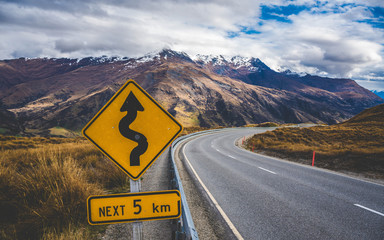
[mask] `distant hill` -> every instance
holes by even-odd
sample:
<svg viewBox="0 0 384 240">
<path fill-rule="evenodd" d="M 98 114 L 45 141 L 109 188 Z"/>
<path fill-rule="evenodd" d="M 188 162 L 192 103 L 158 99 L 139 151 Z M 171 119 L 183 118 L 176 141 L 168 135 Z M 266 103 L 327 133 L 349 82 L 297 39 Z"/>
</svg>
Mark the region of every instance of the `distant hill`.
<svg viewBox="0 0 384 240">
<path fill-rule="evenodd" d="M 344 123 L 327 126 L 322 126 L 307 128 L 282 128 L 261 134 L 255 135 L 246 142 L 246 147 L 250 150 L 254 149 L 260 152 L 309 165 L 311 164 L 313 151 L 316 151 L 316 155 L 315 166 L 349 173 L 358 174 L 366 177 L 384 180 L 384 104 L 365 110 Z"/>
<path fill-rule="evenodd" d="M 333 79 L 307 75 L 301 76 L 288 72 L 281 73 L 273 71 L 259 59 L 255 58 L 212 56 L 199 55 L 193 58 L 184 53 L 166 49 L 160 52 L 146 55 L 138 58 L 98 57 L 91 57 L 80 59 L 29 59 L 23 58 L 0 61 L 0 101 L 5 111 L 12 112 L 23 128 L 22 134 L 34 133 L 57 127 L 78 131 L 84 126 L 122 85 L 128 79 L 133 79 L 148 92 L 186 127 L 191 126 L 209 127 L 224 126 L 240 126 L 265 122 L 291 123 L 311 122 L 333 124 L 350 118 L 365 109 L 384 102 L 381 98 L 349 79 Z"/>
<path fill-rule="evenodd" d="M 352 126 L 354 125 L 364 127 L 365 125 L 384 126 L 384 104 L 382 104 L 365 110 L 353 117 L 347 121 L 339 125 Z"/>
</svg>

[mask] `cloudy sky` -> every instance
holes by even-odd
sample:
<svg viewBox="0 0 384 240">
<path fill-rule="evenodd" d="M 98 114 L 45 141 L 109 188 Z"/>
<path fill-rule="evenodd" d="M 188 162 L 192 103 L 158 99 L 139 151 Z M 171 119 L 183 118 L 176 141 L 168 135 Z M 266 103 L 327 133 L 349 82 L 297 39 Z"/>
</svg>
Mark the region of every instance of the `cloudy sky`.
<svg viewBox="0 0 384 240">
<path fill-rule="evenodd" d="M 19 0 L 0 0 L 0 59 L 7 59 L 23 57 L 68 57 L 75 58 L 100 55 L 136 57 L 165 48 L 186 52 L 191 55 L 204 54 L 240 55 L 257 57 L 275 70 L 288 70 L 332 77 L 346 77 L 354 79 L 367 88 L 384 91 L 384 0 L 340 0 L 328 1 L 298 0 L 294 1 L 282 0 L 161 0 Z"/>
</svg>

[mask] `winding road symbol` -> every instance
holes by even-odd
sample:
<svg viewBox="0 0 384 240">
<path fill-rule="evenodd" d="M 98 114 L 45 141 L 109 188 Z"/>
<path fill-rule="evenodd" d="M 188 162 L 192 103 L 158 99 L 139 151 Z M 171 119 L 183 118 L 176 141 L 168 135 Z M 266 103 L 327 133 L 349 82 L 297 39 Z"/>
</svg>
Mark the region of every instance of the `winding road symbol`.
<svg viewBox="0 0 384 240">
<path fill-rule="evenodd" d="M 177 137 L 182 131 L 182 125 L 157 102 L 142 88 L 134 80 L 128 80 L 111 98 L 90 121 L 84 128 L 82 132 L 85 137 L 89 140 L 106 156 L 112 161 L 133 180 L 138 180 L 154 162 L 167 148 Z"/>
<path fill-rule="evenodd" d="M 120 120 L 119 125 L 119 130 L 122 136 L 131 140 L 138 143 L 138 146 L 133 149 L 130 154 L 130 166 L 140 166 L 140 155 L 144 154 L 147 150 L 148 146 L 147 138 L 142 134 L 131 129 L 130 124 L 134 122 L 137 116 L 137 111 L 144 111 L 144 108 L 133 93 L 134 92 L 130 92 L 120 110 L 122 112 L 127 112 L 127 114 Z"/>
</svg>

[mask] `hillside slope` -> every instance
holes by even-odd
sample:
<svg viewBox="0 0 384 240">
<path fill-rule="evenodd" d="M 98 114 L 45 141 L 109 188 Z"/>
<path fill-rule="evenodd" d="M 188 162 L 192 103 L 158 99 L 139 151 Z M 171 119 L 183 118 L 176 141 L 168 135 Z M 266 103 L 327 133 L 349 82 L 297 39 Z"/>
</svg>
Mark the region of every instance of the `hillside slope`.
<svg viewBox="0 0 384 240">
<path fill-rule="evenodd" d="M 24 133 L 48 129 L 54 127 L 62 127 L 78 131 L 90 120 L 127 79 L 133 79 L 146 90 L 185 126 L 200 126 L 204 127 L 225 126 L 238 126 L 269 121 L 281 123 L 298 123 L 303 122 L 336 123 L 347 119 L 367 108 L 384 102 L 381 98 L 356 84 L 352 80 L 316 78 L 316 82 L 325 82 L 317 85 L 302 77 L 273 71 L 258 59 L 237 57 L 226 59 L 199 56 L 193 59 L 186 54 L 166 49 L 161 52 L 137 58 L 106 58 L 108 57 L 76 59 L 17 59 L 0 61 L 0 100 L 5 109 L 14 113 L 25 129 Z"/>
<path fill-rule="evenodd" d="M 345 172 L 351 172 L 372 178 L 384 179 L 384 104 L 365 110 L 349 120 L 343 123 L 330 126 L 322 126 L 307 128 L 282 128 L 262 134 L 256 135 L 246 141 L 246 147 L 247 149 L 265 153 L 269 155 L 277 156 L 294 161 L 306 164 L 311 164 L 314 150 L 316 154 L 315 166 Z"/>
<path fill-rule="evenodd" d="M 23 131 L 23 130 L 22 126 L 16 118 L 16 115 L 13 113 L 4 109 L 0 107 L 0 134 L 7 134 L 14 135 L 19 133 Z"/>
<path fill-rule="evenodd" d="M 339 125 L 346 126 L 357 126 L 362 127 L 371 126 L 381 128 L 384 126 L 384 104 L 382 104 L 365 110 L 353 117 L 347 121 Z"/>
</svg>

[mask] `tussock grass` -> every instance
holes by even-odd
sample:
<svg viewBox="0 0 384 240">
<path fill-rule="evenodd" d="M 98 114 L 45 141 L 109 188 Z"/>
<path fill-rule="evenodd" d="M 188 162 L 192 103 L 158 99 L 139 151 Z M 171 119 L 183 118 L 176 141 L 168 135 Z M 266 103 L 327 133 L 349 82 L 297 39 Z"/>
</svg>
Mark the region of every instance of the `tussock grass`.
<svg viewBox="0 0 384 240">
<path fill-rule="evenodd" d="M 43 240 L 70 240 L 89 239 L 93 239 L 94 237 L 93 235 L 88 228 L 83 227 L 77 228 L 79 227 L 73 227 L 69 224 L 68 228 L 61 232 L 58 232 L 53 229 L 54 230 L 49 230 L 45 231 L 42 237 Z"/>
<path fill-rule="evenodd" d="M 195 126 L 193 127 L 188 127 L 184 128 L 181 134 L 179 135 L 182 136 L 187 135 L 193 133 L 203 131 L 215 129 L 220 129 L 225 128 L 221 126 L 217 127 L 211 128 Z"/>
<path fill-rule="evenodd" d="M 273 122 L 263 122 L 265 123 L 254 124 L 250 124 L 243 126 L 246 127 L 277 127 L 281 125 Z"/>
<path fill-rule="evenodd" d="M 181 136 L 187 135 L 193 133 L 203 131 L 211 129 L 206 127 L 200 127 L 196 126 L 194 127 L 185 127 L 180 135 Z"/>
<path fill-rule="evenodd" d="M 79 138 L 54 138 L 32 137 L 22 137 L 8 136 L 4 136 L 0 135 L 0 150 L 14 149 L 33 148 L 46 144 L 52 144 L 69 143 L 73 143 L 84 142 L 84 139 L 79 137 Z"/>
<path fill-rule="evenodd" d="M 0 213 L 0 239 L 89 239 L 90 232 L 86 217 L 86 200 L 90 195 L 101 194 L 108 192 L 128 191 L 129 178 L 110 161 L 106 159 L 96 148 L 83 139 L 59 139 L 0 137 Z"/>
<path fill-rule="evenodd" d="M 338 125 L 306 128 L 281 128 L 261 134 L 256 135 L 246 141 L 245 144 L 247 149 L 265 153 L 269 155 L 280 157 L 307 164 L 312 164 L 313 151 L 316 151 L 315 165 L 319 167 L 335 170 L 352 172 L 362 174 L 367 177 L 384 179 L 384 126 L 376 125 L 357 125 L 342 124 Z"/>
</svg>

